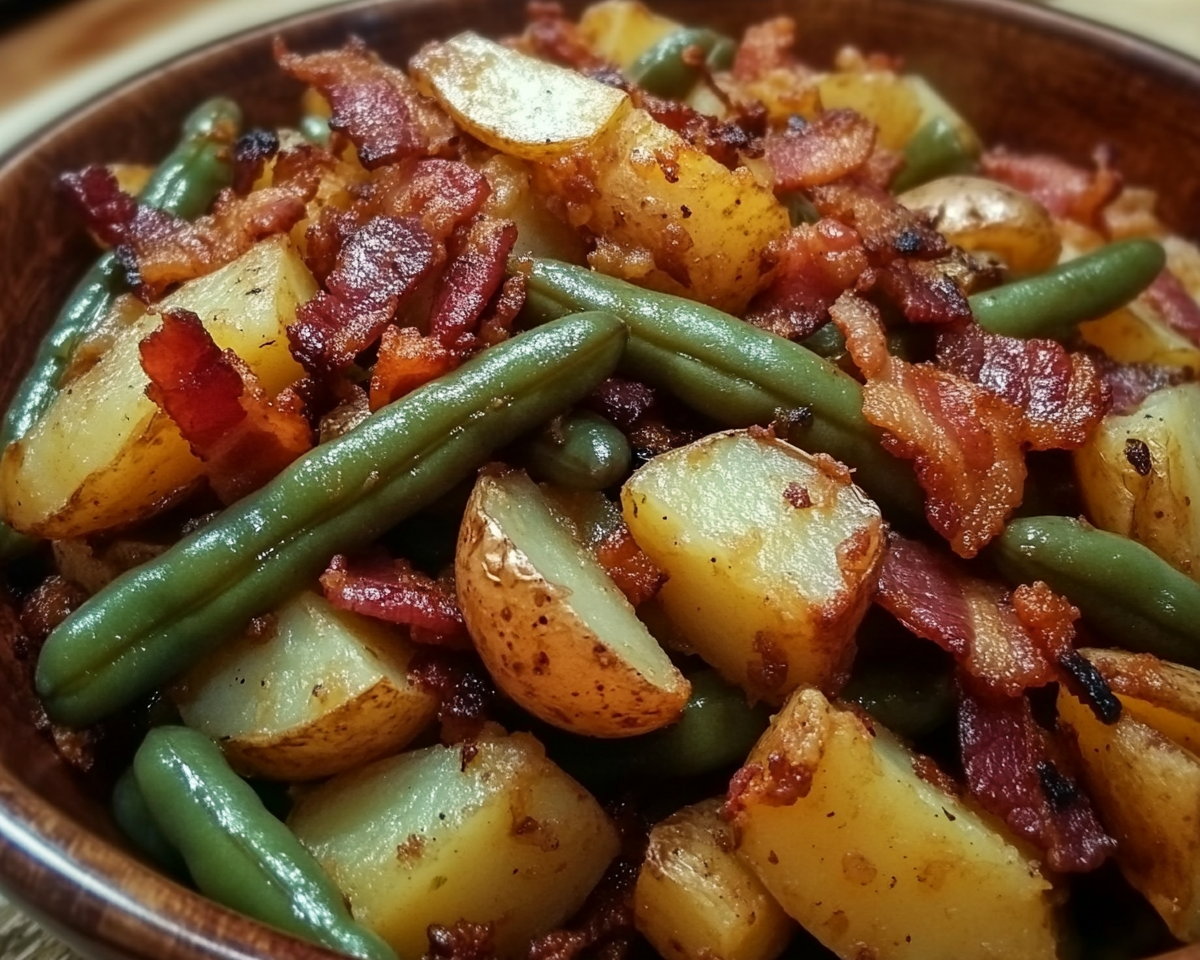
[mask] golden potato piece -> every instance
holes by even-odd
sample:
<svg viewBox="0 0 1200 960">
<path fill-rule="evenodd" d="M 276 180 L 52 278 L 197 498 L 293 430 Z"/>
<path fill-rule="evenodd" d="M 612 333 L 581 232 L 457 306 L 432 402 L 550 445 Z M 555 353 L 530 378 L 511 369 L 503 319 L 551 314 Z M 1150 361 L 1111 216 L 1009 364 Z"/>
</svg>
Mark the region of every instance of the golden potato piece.
<svg viewBox="0 0 1200 960">
<path fill-rule="evenodd" d="M 579 19 L 579 31 L 593 53 L 624 71 L 631 67 L 643 53 L 670 34 L 682 28 L 679 23 L 655 13 L 642 3 L 635 0 L 605 0 L 588 5 Z"/>
<path fill-rule="evenodd" d="M 662 727 L 677 718 L 688 700 L 690 686 L 635 615 L 633 608 L 586 548 L 574 541 L 548 507 L 536 485 L 522 472 L 482 476 L 476 484 L 464 516 L 456 553 L 456 581 L 460 605 L 475 646 L 497 685 L 529 712 L 561 728 L 597 737 L 631 736 Z"/>
</svg>

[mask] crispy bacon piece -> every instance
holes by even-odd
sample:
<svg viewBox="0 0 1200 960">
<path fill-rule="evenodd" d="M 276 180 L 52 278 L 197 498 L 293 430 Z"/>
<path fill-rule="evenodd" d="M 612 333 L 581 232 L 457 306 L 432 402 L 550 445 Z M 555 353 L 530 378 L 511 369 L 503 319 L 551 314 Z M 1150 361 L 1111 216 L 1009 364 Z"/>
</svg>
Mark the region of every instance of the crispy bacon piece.
<svg viewBox="0 0 1200 960">
<path fill-rule="evenodd" d="M 347 366 L 359 352 L 376 342 L 401 305 L 440 264 L 444 251 L 414 218 L 376 216 L 350 236 L 338 256 L 335 267 L 326 278 L 326 288 L 298 309 L 296 321 L 287 329 L 293 353 L 309 370 L 320 373 L 334 372 Z"/>
<path fill-rule="evenodd" d="M 747 28 L 736 52 L 732 70 L 733 77 L 740 82 L 751 82 L 761 78 L 773 70 L 790 68 L 796 64 L 793 52 L 796 38 L 796 22 L 790 17 L 776 17 L 751 26 Z"/>
<path fill-rule="evenodd" d="M 883 447 L 901 459 L 913 460 L 917 478 L 926 493 L 926 514 L 932 526 L 946 538 L 959 556 L 972 557 L 1003 528 L 1004 522 L 1021 501 L 1026 471 L 1023 450 L 1025 418 L 1019 409 L 971 382 L 927 364 L 910 364 L 890 355 L 876 308 L 852 293 L 843 294 L 829 312 L 846 340 L 852 358 L 865 378 L 863 412 L 869 421 L 884 430 Z"/>
<path fill-rule="evenodd" d="M 460 361 L 459 355 L 445 348 L 434 338 L 421 335 L 415 328 L 390 325 L 384 330 L 370 384 L 370 409 L 374 411 L 455 368 Z"/>
<path fill-rule="evenodd" d="M 1124 364 L 1113 361 L 1100 350 L 1088 349 L 1087 354 L 1108 388 L 1111 398 L 1111 412 L 1120 415 L 1129 414 L 1154 391 L 1180 382 L 1181 374 L 1177 369 L 1150 364 Z"/>
<path fill-rule="evenodd" d="M 451 928 L 438 924 L 430 924 L 427 929 L 428 950 L 421 960 L 492 960 L 496 955 L 494 941 L 494 924 L 490 922 L 479 924 L 460 919 Z"/>
<path fill-rule="evenodd" d="M 414 569 L 408 561 L 383 555 L 373 555 L 352 560 L 343 555 L 335 555 L 320 580 L 326 599 L 336 607 L 409 627 L 413 641 L 439 646 L 469 647 L 469 639 L 452 584 L 448 585 Z"/>
<path fill-rule="evenodd" d="M 589 396 L 585 402 L 589 407 L 612 421 L 623 431 L 629 431 L 650 412 L 657 402 L 655 389 L 641 382 L 614 377 L 604 380 Z"/>
<path fill-rule="evenodd" d="M 666 575 L 641 549 L 634 540 L 627 526 L 622 522 L 595 547 L 596 558 L 609 576 L 622 591 L 633 606 L 638 606 L 655 596 L 667 579 Z"/>
<path fill-rule="evenodd" d="M 989 333 L 973 323 L 965 323 L 939 333 L 937 359 L 942 369 L 972 381 L 1024 411 L 1027 423 L 1023 437 L 1033 449 L 1075 449 L 1081 446 L 1111 407 L 1111 391 L 1096 366 L 1087 355 L 1067 351 L 1055 341 L 1036 339 L 1023 340 Z"/>
<path fill-rule="evenodd" d="M 441 647 L 427 645 L 420 648 L 409 663 L 409 680 L 439 698 L 438 718 L 441 725 L 440 739 L 444 744 L 458 743 L 478 737 L 487 722 L 488 712 L 496 693 L 486 669 L 474 654 L 459 652 Z"/>
<path fill-rule="evenodd" d="M 763 142 L 766 160 L 774 172 L 776 192 L 788 192 L 831 183 L 856 171 L 868 161 L 874 149 L 877 132 L 876 125 L 854 110 L 836 109 L 823 112 L 807 124 L 791 124 L 785 129 L 768 133 Z"/>
<path fill-rule="evenodd" d="M 164 313 L 162 326 L 140 342 L 141 363 L 150 381 L 146 394 L 175 421 L 194 454 L 203 461 L 210 484 L 223 502 L 229 503 L 260 487 L 312 446 L 311 430 L 296 394 L 287 389 L 272 401 L 267 397 L 249 368 L 231 351 L 221 351 L 196 315 L 183 309 Z"/>
<path fill-rule="evenodd" d="M 528 960 L 573 960 L 582 955 L 619 959 L 624 957 L 631 941 L 636 934 L 634 918 L 634 893 L 642 858 L 623 855 L 612 863 L 575 918 L 572 927 L 555 930 L 536 938 L 530 943 L 527 955 Z"/>
<path fill-rule="evenodd" d="M 282 38 L 275 37 L 274 56 L 280 67 L 294 78 L 319 90 L 332 106 L 331 129 L 345 134 L 355 146 L 359 161 L 369 170 L 407 158 L 443 153 L 457 140 L 457 132 L 453 123 L 434 102 L 420 95 L 404 71 L 384 63 L 358 38 L 353 38 L 339 50 L 324 51 L 305 56 L 289 52 Z"/>
<path fill-rule="evenodd" d="M 1200 347 L 1200 306 L 1169 268 L 1163 270 L 1142 296 L 1163 320 L 1166 324 L 1196 345 Z"/>
<path fill-rule="evenodd" d="M 1117 196 L 1122 186 L 1122 176 L 1113 168 L 1110 150 L 1100 146 L 1093 154 L 1095 169 L 1088 171 L 1053 156 L 1042 154 L 1019 154 L 1000 148 L 985 152 L 981 159 L 982 174 L 1003 182 L 1030 195 L 1056 217 L 1067 218 L 1097 229 L 1102 227 L 1101 215 L 1105 206 Z"/>
<path fill-rule="evenodd" d="M 748 322 L 789 339 L 799 340 L 809 336 L 829 320 L 829 308 L 841 293 L 852 286 L 867 267 L 867 259 L 857 232 L 835 220 L 823 219 L 813 225 L 801 224 L 787 234 L 779 249 L 779 262 L 770 285 L 753 299 L 745 316 Z"/>
<path fill-rule="evenodd" d="M 577 25 L 568 18 L 561 4 L 542 0 L 533 0 L 526 5 L 527 28 L 517 41 L 518 49 L 543 59 L 582 71 L 602 66 L 604 62 L 592 53 L 587 41 L 581 34 Z"/>
<path fill-rule="evenodd" d="M 255 181 L 261 176 L 267 160 L 276 155 L 280 145 L 278 135 L 273 131 L 257 128 L 244 134 L 235 142 L 233 152 L 233 189 L 236 194 L 243 196 L 249 193 Z"/>
<path fill-rule="evenodd" d="M 93 165 L 76 172 L 70 172 L 60 175 L 58 183 L 61 191 L 83 216 L 87 228 L 103 243 L 114 247 L 124 241 L 126 233 L 138 214 L 139 208 L 135 199 L 121 189 L 117 179 L 106 166 Z"/>
<path fill-rule="evenodd" d="M 516 273 L 505 280 L 498 295 L 479 323 L 478 339 L 486 346 L 492 346 L 509 338 L 513 322 L 523 307 L 526 299 L 527 279 L 524 274 Z"/>
<path fill-rule="evenodd" d="M 898 257 L 877 273 L 879 287 L 910 323 L 931 323 L 944 324 L 972 320 L 970 305 L 954 280 L 944 269 L 941 261 L 925 261 Z"/>
<path fill-rule="evenodd" d="M 473 331 L 488 303 L 504 281 L 508 258 L 517 237 L 517 225 L 510 221 L 481 218 L 472 223 L 462 248 L 449 264 L 431 311 L 429 323 L 430 335 L 449 349 L 470 349 L 474 344 Z"/>
<path fill-rule="evenodd" d="M 1116 849 L 1116 842 L 1103 831 L 1084 792 L 1060 770 L 1052 758 L 1047 735 L 1036 723 L 1025 697 L 997 701 L 980 699 L 965 692 L 960 701 L 959 728 L 964 768 L 970 793 L 988 810 L 1003 819 L 1013 830 L 1044 850 L 1049 868 L 1059 872 L 1087 872 L 1098 868 Z"/>
<path fill-rule="evenodd" d="M 903 207 L 882 187 L 862 181 L 846 180 L 812 188 L 809 192 L 809 198 L 822 217 L 830 217 L 854 228 L 860 235 L 872 266 L 885 266 L 896 258 L 938 259 L 950 253 L 950 246 L 943 236 L 933 227 L 926 216 Z"/>
</svg>

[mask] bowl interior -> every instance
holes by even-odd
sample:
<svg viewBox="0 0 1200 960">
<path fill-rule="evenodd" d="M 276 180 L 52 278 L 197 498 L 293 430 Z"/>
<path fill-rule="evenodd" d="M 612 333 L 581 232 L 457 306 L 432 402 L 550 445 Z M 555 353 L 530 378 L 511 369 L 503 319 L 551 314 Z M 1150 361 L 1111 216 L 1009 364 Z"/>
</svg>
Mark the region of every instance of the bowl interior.
<svg viewBox="0 0 1200 960">
<path fill-rule="evenodd" d="M 1196 234 L 1200 215 L 1200 65 L 1165 50 L 1008 0 L 746 0 L 655 0 L 654 6 L 678 19 L 738 33 L 746 24 L 785 13 L 798 19 L 801 57 L 821 66 L 845 43 L 902 55 L 909 69 L 922 73 L 972 122 L 986 143 L 1054 153 L 1085 164 L 1098 143 L 1112 144 L 1129 181 L 1159 189 L 1163 219 L 1177 231 Z M 0 397 L 8 398 L 67 290 L 95 256 L 95 249 L 54 191 L 55 174 L 96 162 L 153 161 L 171 147 L 182 115 L 202 98 L 222 92 L 237 98 L 252 124 L 269 126 L 295 121 L 300 86 L 278 73 L 269 54 L 271 37 L 280 32 L 294 50 L 339 45 L 349 33 L 360 35 L 386 58 L 403 63 L 424 42 L 470 28 L 495 36 L 517 32 L 525 22 L 521 4 L 481 0 L 384 0 L 321 12 L 218 44 L 101 96 L 72 118 L 35 137 L 0 167 L 0 315 Z M 0 654 L 0 673 L 8 677 L 0 701 L 0 886 L 90 955 L 157 958 L 334 956 L 234 915 L 161 878 L 124 852 L 95 781 L 68 770 L 31 721 L 25 665 L 10 641 Z M 0 605 L 0 632 L 9 642 L 20 630 L 9 609 Z"/>
</svg>

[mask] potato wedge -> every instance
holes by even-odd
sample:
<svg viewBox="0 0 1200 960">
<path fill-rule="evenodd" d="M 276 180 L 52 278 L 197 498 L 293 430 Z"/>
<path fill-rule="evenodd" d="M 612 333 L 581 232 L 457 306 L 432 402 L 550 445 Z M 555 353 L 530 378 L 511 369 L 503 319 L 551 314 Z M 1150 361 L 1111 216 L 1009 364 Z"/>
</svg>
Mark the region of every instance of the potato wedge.
<svg viewBox="0 0 1200 960">
<path fill-rule="evenodd" d="M 639 0 L 605 0 L 587 6 L 579 19 L 579 32 L 594 54 L 625 71 L 646 51 L 668 35 L 681 28 L 681 24 L 653 12 Z"/>
<path fill-rule="evenodd" d="M 636 927 L 666 960 L 773 960 L 784 950 L 796 926 L 745 863 L 734 852 L 736 841 L 731 827 L 720 814 L 724 797 L 686 807 L 655 826 L 650 832 L 648 846 L 633 895 Z"/>
<path fill-rule="evenodd" d="M 1149 363 L 1181 368 L 1194 374 L 1200 372 L 1200 348 L 1169 326 L 1143 298 L 1138 298 L 1128 305 L 1102 318 L 1080 324 L 1079 332 L 1085 342 L 1100 349 L 1114 360 L 1123 363 Z"/>
<path fill-rule="evenodd" d="M 529 712 L 560 728 L 599 737 L 631 736 L 662 727 L 680 716 L 691 688 L 635 614 L 631 605 L 584 546 L 574 541 L 548 507 L 536 485 L 521 471 L 500 475 L 484 475 L 477 481 L 462 521 L 455 560 L 458 600 L 474 644 L 497 685 Z"/>
<path fill-rule="evenodd" d="M 755 698 L 777 703 L 802 683 L 835 692 L 844 681 L 854 653 L 854 633 L 869 604 L 884 551 L 884 527 L 879 508 L 850 482 L 849 474 L 828 458 L 813 457 L 783 441 L 742 429 L 716 434 L 654 458 L 631 477 L 621 492 L 625 519 L 637 543 L 670 577 L 657 596 L 661 607 L 692 650 Z"/>
<path fill-rule="evenodd" d="M 1154 391 L 1137 409 L 1127 415 L 1106 417 L 1084 445 L 1073 454 L 1080 491 L 1089 520 L 1097 527 L 1134 539 L 1192 578 L 1200 581 L 1200 460 L 1195 453 L 1200 447 L 1200 384 L 1189 383 Z"/>
<path fill-rule="evenodd" d="M 201 475 L 201 466 L 173 423 L 144 393 L 148 381 L 140 364 L 139 343 L 159 326 L 159 316 L 148 313 L 119 330 L 107 352 L 63 389 L 28 435 L 10 446 L 0 461 L 0 514 L 20 532 L 51 539 L 85 536 L 148 516 Z M 272 394 L 298 378 L 303 370 L 290 355 L 286 331 L 298 307 L 316 292 L 315 280 L 284 237 L 258 244 L 239 259 L 212 274 L 186 283 L 162 302 L 161 309 L 182 308 L 198 313 L 219 346 L 237 352 Z"/>
<path fill-rule="evenodd" d="M 266 634 L 252 630 L 199 663 L 170 690 L 184 722 L 219 742 L 233 766 L 244 774 L 291 781 L 325 778 L 399 751 L 432 722 L 437 710 L 437 698 L 408 680 L 408 666 L 416 650 L 399 627 L 333 608 L 321 595 L 306 590 L 277 610 L 268 621 Z"/>
<path fill-rule="evenodd" d="M 1187 942 L 1200 941 L 1200 759 L 1135 716 L 1129 709 L 1114 726 L 1106 726 L 1097 720 L 1090 709 L 1061 688 L 1058 699 L 1059 725 L 1076 741 L 1085 785 L 1105 826 L 1118 842 L 1116 858 L 1127 880 L 1148 899 L 1176 937 Z"/>
<path fill-rule="evenodd" d="M 512 257 L 544 257 L 583 265 L 586 257 L 586 245 L 578 233 L 549 210 L 545 197 L 533 186 L 531 169 L 526 162 L 502 154 L 493 156 L 481 169 L 493 190 L 484 207 L 484 213 L 490 216 L 513 221 L 518 229 L 517 239 L 512 251 Z"/>
<path fill-rule="evenodd" d="M 452 925 L 459 920 L 495 923 L 495 943 L 501 957 L 514 957 L 524 950 L 529 939 L 564 923 L 580 906 L 619 849 L 616 831 L 594 798 L 546 758 L 540 744 L 527 734 L 488 735 L 460 747 L 436 746 L 390 758 L 336 778 L 302 798 L 287 823 L 344 892 L 356 920 L 378 933 L 403 957 L 421 957 L 427 949 L 426 928 L 432 923 Z"/>
<path fill-rule="evenodd" d="M 854 712 L 831 705 L 817 690 L 802 689 L 794 693 L 750 755 L 730 794 L 736 813 L 733 823 L 741 838 L 739 852 L 787 912 L 844 960 L 908 958 L 928 960 L 975 958 L 1054 960 L 1057 948 L 1050 883 L 1041 875 L 1036 858 L 1023 851 L 1008 835 L 957 799 L 914 773 L 914 757 L 881 727 L 869 728 Z"/>
<path fill-rule="evenodd" d="M 468 31 L 443 42 L 428 44 L 410 62 L 410 69 L 421 92 L 436 99 L 459 125 L 477 139 L 499 151 L 526 160 L 548 160 L 593 142 L 631 109 L 626 93 L 570 70 L 521 53 Z"/>
</svg>

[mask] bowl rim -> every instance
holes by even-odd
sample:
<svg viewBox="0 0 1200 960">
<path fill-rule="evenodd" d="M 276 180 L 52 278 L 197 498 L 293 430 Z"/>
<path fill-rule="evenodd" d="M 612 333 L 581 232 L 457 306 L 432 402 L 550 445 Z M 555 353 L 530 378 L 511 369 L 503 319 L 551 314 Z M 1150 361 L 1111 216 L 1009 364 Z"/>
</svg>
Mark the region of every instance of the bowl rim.
<svg viewBox="0 0 1200 960">
<path fill-rule="evenodd" d="M 267 956 L 292 960 L 336 960 L 343 955 L 286 934 L 225 907 L 177 883 L 101 837 L 33 790 L 0 762 L 0 888 L 16 906 L 73 947 L 114 960 L 257 960 Z M 220 49 L 258 44 L 278 33 L 298 31 L 326 20 L 385 10 L 391 13 L 439 5 L 445 0 L 350 0 L 288 15 L 198 45 L 165 61 L 146 67 L 110 85 L 26 135 L 0 155 L 0 182 L 116 95 L 131 94 L 164 76 L 197 63 Z M 1200 60 L 1145 37 L 1024 0 L 918 0 L 926 6 L 970 10 L 1005 24 L 1032 29 L 1065 41 L 1097 49 L 1155 73 L 1187 77 L 1200 89 Z M 1200 960 L 1200 944 L 1193 944 L 1149 960 Z M 157 890 L 153 903 L 135 897 L 135 893 Z"/>
</svg>

